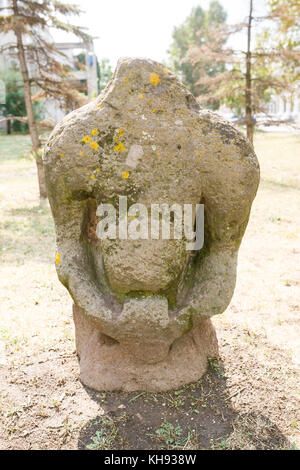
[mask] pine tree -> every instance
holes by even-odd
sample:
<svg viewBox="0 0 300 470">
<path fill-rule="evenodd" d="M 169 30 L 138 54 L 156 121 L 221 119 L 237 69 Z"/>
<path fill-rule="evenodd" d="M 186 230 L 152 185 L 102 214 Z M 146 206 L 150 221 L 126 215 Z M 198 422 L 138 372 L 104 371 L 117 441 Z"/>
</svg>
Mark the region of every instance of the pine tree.
<svg viewBox="0 0 300 470">
<path fill-rule="evenodd" d="M 254 117 L 255 113 L 264 111 L 263 106 L 273 91 L 279 92 L 292 87 L 299 78 L 299 70 L 298 63 L 300 56 L 299 46 L 300 42 L 293 34 L 293 40 L 289 37 L 288 33 L 299 24 L 300 8 L 298 0 L 269 0 L 269 10 L 265 16 L 258 17 L 254 15 L 254 0 L 249 0 L 249 7 L 248 16 L 244 23 L 233 25 L 222 25 L 207 32 L 210 40 L 202 45 L 197 45 L 189 49 L 185 58 L 195 68 L 198 63 L 202 64 L 198 85 L 202 86 L 205 92 L 199 96 L 199 101 L 206 104 L 218 100 L 227 102 L 244 109 L 248 138 L 253 143 L 255 121 Z M 227 41 L 233 35 L 246 30 L 247 46 L 245 50 L 229 47 Z M 211 77 L 206 71 L 204 64 L 210 65 L 211 62 L 224 65 L 224 70 Z M 256 24 L 272 23 L 258 34 L 256 47 L 253 46 L 253 37 Z M 281 40 L 273 40 L 278 37 L 281 30 Z"/>
<path fill-rule="evenodd" d="M 191 92 L 196 96 L 202 93 L 202 89 L 198 82 L 200 75 L 201 68 L 205 65 L 208 75 L 213 76 L 223 70 L 223 65 L 215 63 L 205 64 L 198 63 L 193 65 L 185 58 L 190 48 L 205 44 L 210 40 L 207 32 L 212 28 L 218 27 L 225 22 L 227 14 L 221 5 L 217 0 L 210 1 L 208 10 L 205 10 L 200 6 L 193 8 L 190 14 L 181 25 L 174 28 L 173 33 L 173 40 L 169 50 L 169 65 L 179 76 L 179 77 Z"/>
<path fill-rule="evenodd" d="M 32 142 L 33 151 L 36 161 L 39 185 L 40 197 L 45 198 L 47 197 L 40 140 L 33 108 L 33 101 L 38 98 L 45 97 L 53 97 L 59 100 L 63 99 L 82 104 L 80 94 L 70 86 L 71 72 L 62 53 L 54 45 L 49 35 L 49 28 L 72 33 L 86 42 L 91 40 L 90 36 L 80 27 L 72 25 L 61 20 L 63 16 L 77 15 L 81 13 L 77 6 L 56 0 L 7 0 L 7 4 L 0 12 L 0 33 L 13 33 L 15 37 L 15 44 L 7 46 L 11 53 L 16 52 L 22 74 L 27 118 L 27 122 Z M 2 53 L 6 47 L 2 46 Z"/>
</svg>

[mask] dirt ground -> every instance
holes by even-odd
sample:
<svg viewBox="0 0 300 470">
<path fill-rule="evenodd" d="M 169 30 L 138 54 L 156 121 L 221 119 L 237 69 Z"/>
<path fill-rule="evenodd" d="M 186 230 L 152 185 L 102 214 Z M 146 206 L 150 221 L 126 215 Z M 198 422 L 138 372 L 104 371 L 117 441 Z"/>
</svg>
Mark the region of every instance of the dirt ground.
<svg viewBox="0 0 300 470">
<path fill-rule="evenodd" d="M 49 208 L 39 205 L 34 161 L 26 156 L 29 146 L 28 136 L 0 136 L 1 273 L 0 312 L 0 449 L 294 449 L 300 447 L 299 378 L 300 353 L 299 342 L 299 259 L 300 155 L 300 136 L 288 134 L 271 134 L 257 133 L 255 146 L 261 165 L 262 179 L 247 231 L 240 250 L 237 286 L 230 306 L 223 315 L 213 318 L 219 340 L 220 358 L 210 362 L 209 370 L 202 380 L 183 389 L 167 393 L 96 393 L 84 387 L 78 379 L 79 370 L 75 350 L 71 303 L 68 293 L 57 280 L 54 263 L 55 251 L 55 235 Z"/>
</svg>

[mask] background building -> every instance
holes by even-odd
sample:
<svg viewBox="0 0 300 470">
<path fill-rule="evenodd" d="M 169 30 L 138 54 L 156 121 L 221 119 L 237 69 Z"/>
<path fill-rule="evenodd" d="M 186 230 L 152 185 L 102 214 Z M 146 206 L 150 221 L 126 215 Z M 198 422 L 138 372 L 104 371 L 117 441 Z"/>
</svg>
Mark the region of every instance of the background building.
<svg viewBox="0 0 300 470">
<path fill-rule="evenodd" d="M 94 52 L 93 40 L 87 43 L 81 42 L 62 42 L 56 43 L 53 38 L 50 31 L 45 29 L 43 35 L 46 41 L 54 46 L 59 51 L 64 55 L 57 54 L 57 60 L 70 67 L 71 72 L 70 85 L 83 93 L 87 94 L 89 101 L 98 95 L 99 90 L 98 81 L 97 58 Z M 0 72 L 5 75 L 5 71 L 12 69 L 19 70 L 19 62 L 17 57 L 16 44 L 16 38 L 13 32 L 7 33 L 0 33 Z M 60 120 L 67 112 L 58 100 L 46 98 L 41 100 L 40 113 L 40 118 L 51 118 L 56 122 Z M 36 62 L 27 54 L 27 61 L 30 77 L 37 77 L 38 69 Z M 0 84 L 0 115 L 4 108 L 5 104 L 5 85 L 3 81 Z M 29 45 L 32 39 L 28 36 L 23 36 L 24 45 Z M 7 5 L 7 0 L 0 0 L 0 8 L 5 8 Z M 5 14 L 5 10 L 1 10 L 1 15 Z M 2 127 L 5 127 L 5 123 L 2 123 Z"/>
</svg>

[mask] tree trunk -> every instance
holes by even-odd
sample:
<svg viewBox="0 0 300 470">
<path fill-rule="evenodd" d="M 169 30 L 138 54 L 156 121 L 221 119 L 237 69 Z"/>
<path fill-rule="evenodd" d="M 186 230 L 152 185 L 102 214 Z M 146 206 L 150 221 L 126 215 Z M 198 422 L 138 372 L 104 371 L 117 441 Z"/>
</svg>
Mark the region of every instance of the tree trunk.
<svg viewBox="0 0 300 470">
<path fill-rule="evenodd" d="M 38 177 L 40 198 L 43 199 L 47 197 L 47 193 L 45 179 L 42 156 L 41 155 L 41 145 L 36 126 L 31 96 L 31 86 L 25 54 L 21 30 L 17 26 L 14 31 L 17 39 L 17 44 L 18 56 L 20 63 L 24 86 L 24 94 L 29 130 L 32 142 L 33 150 L 36 162 Z M 13 0 L 13 10 L 16 19 L 19 15 L 17 0 Z"/>
<path fill-rule="evenodd" d="M 9 119 L 7 119 L 6 123 L 7 135 L 10 135 L 11 133 L 11 120 Z"/>
<path fill-rule="evenodd" d="M 246 73 L 245 77 L 246 81 L 245 86 L 245 112 L 247 132 L 247 137 L 253 145 L 254 129 L 254 122 L 252 114 L 252 88 L 251 65 L 251 32 L 252 24 L 253 0 L 250 0 L 250 7 L 248 23 L 247 32 L 247 42 L 246 65 Z"/>
</svg>

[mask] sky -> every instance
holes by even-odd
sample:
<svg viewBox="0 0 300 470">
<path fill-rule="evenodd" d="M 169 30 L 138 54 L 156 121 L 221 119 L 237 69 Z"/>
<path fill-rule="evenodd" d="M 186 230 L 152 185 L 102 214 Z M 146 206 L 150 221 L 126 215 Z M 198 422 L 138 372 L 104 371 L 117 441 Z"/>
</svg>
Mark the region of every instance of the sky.
<svg viewBox="0 0 300 470">
<path fill-rule="evenodd" d="M 76 2 L 85 13 L 75 22 L 83 26 L 88 27 L 89 33 L 96 38 L 94 41 L 95 51 L 99 59 L 108 57 L 114 69 L 119 58 L 126 56 L 149 58 L 161 62 L 167 58 L 167 51 L 172 41 L 172 33 L 174 26 L 181 24 L 195 6 L 199 5 L 206 9 L 209 4 L 209 0 L 106 0 L 73 0 L 72 4 Z M 234 23 L 244 20 L 248 13 L 249 0 L 219 0 L 228 14 L 228 23 Z M 256 4 L 263 4 L 265 0 L 256 0 Z M 241 38 L 242 42 L 246 38 Z"/>
<path fill-rule="evenodd" d="M 200 5 L 204 10 L 208 8 L 210 0 L 75 0 L 71 2 L 77 4 L 85 12 L 78 19 L 70 18 L 71 22 L 87 27 L 90 34 L 95 37 L 94 41 L 95 51 L 99 59 L 108 57 L 114 69 L 119 58 L 124 56 L 149 58 L 161 62 L 167 59 L 167 51 L 172 41 L 172 33 L 174 26 L 180 25 L 190 13 L 193 7 Z M 228 16 L 227 23 L 236 23 L 244 20 L 248 14 L 249 0 L 219 0 L 227 12 Z M 260 10 L 265 0 L 255 0 L 257 14 Z M 56 41 L 64 41 L 73 40 L 68 37 L 54 35 Z M 243 48 L 246 44 L 246 36 L 236 38 L 239 43 L 244 41 Z"/>
</svg>

